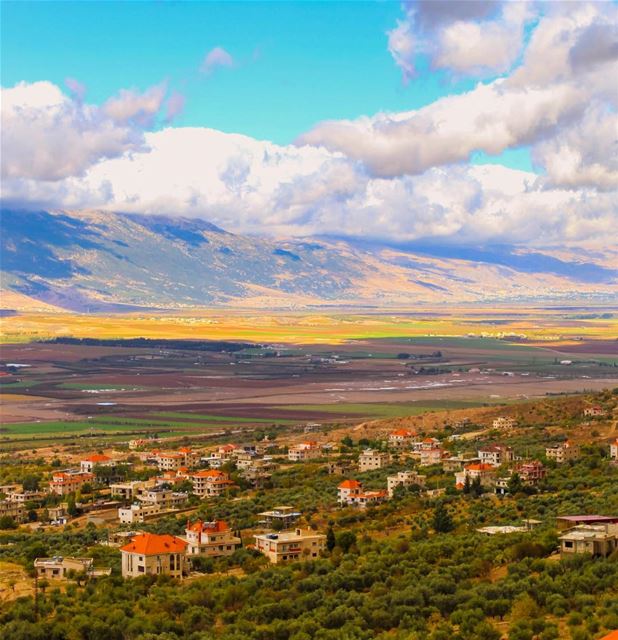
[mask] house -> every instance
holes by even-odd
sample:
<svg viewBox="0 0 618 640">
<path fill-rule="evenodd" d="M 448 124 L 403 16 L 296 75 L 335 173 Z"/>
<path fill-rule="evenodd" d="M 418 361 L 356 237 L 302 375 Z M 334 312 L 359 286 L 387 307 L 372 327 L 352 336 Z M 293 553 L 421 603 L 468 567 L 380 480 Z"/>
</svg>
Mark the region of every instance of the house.
<svg viewBox="0 0 618 640">
<path fill-rule="evenodd" d="M 429 450 L 441 447 L 441 442 L 439 439 L 431 437 L 427 437 L 420 441 L 416 441 L 414 444 L 414 450 L 416 451 Z"/>
<path fill-rule="evenodd" d="M 81 489 L 84 484 L 93 482 L 96 478 L 92 473 L 73 470 L 67 470 L 53 473 L 52 480 L 49 484 L 49 492 L 59 495 L 67 495 Z"/>
<path fill-rule="evenodd" d="M 186 551 L 188 544 L 185 540 L 175 536 L 145 533 L 136 536 L 126 545 L 120 547 L 122 572 L 124 578 L 163 574 L 169 575 L 176 578 L 180 578 L 188 572 L 186 556 Z"/>
<path fill-rule="evenodd" d="M 574 527 L 580 525 L 611 524 L 618 524 L 618 516 L 588 515 L 571 515 L 569 516 L 560 516 L 556 518 L 558 530 L 563 531 Z"/>
<path fill-rule="evenodd" d="M 346 480 L 338 485 L 338 501 L 343 506 L 347 505 L 358 506 L 361 508 L 366 508 L 383 502 L 388 499 L 388 495 L 386 491 L 364 491 L 361 482 L 354 480 Z"/>
<path fill-rule="evenodd" d="M 490 464 L 497 467 L 510 462 L 514 459 L 513 449 L 508 446 L 497 444 L 496 444 L 483 447 L 478 450 L 478 456 L 481 463 Z"/>
<path fill-rule="evenodd" d="M 145 491 L 153 487 L 156 481 L 152 480 L 145 481 L 137 480 L 118 483 L 112 483 L 110 486 L 110 493 L 112 497 L 127 502 L 131 502 L 135 500 Z"/>
<path fill-rule="evenodd" d="M 532 460 L 534 461 L 524 462 L 517 466 L 516 470 L 524 483 L 533 486 L 539 483 L 546 476 L 546 470 L 543 464 L 537 460 Z"/>
<path fill-rule="evenodd" d="M 143 523 L 149 518 L 160 513 L 162 509 L 159 504 L 149 503 L 135 503 L 126 507 L 120 507 L 118 510 L 118 517 L 121 524 Z"/>
<path fill-rule="evenodd" d="M 115 466 L 115 461 L 107 455 L 101 454 L 93 454 L 80 461 L 80 469 L 82 473 L 92 473 L 95 466 L 101 466 L 108 467 Z"/>
<path fill-rule="evenodd" d="M 352 462 L 345 460 L 338 460 L 340 461 L 329 462 L 326 467 L 329 475 L 345 475 L 352 470 Z"/>
<path fill-rule="evenodd" d="M 493 420 L 492 425 L 494 429 L 502 430 L 506 430 L 514 428 L 517 424 L 517 422 L 514 418 L 510 417 L 498 417 Z"/>
<path fill-rule="evenodd" d="M 414 443 L 418 435 L 413 431 L 405 429 L 399 429 L 389 433 L 388 443 L 390 447 L 397 449 L 408 448 Z"/>
<path fill-rule="evenodd" d="M 465 486 L 466 477 L 472 482 L 479 478 L 482 486 L 485 487 L 493 486 L 496 478 L 496 469 L 493 465 L 485 463 L 474 464 L 466 465 L 462 471 L 455 473 L 456 488 L 461 489 Z"/>
<path fill-rule="evenodd" d="M 393 476 L 387 476 L 387 489 L 389 497 L 392 498 L 395 490 L 398 486 L 408 487 L 417 485 L 424 488 L 426 481 L 426 476 L 420 475 L 414 471 L 402 471 Z"/>
<path fill-rule="evenodd" d="M 580 454 L 579 446 L 567 440 L 563 443 L 557 444 L 546 448 L 545 453 L 548 460 L 554 460 L 556 463 L 561 464 L 567 461 L 578 458 Z"/>
<path fill-rule="evenodd" d="M 358 462 L 359 464 L 359 471 L 364 472 L 382 468 L 386 466 L 390 463 L 390 456 L 385 453 L 371 449 L 365 449 L 359 456 Z"/>
<path fill-rule="evenodd" d="M 23 523 L 26 519 L 26 509 L 24 504 L 8 500 L 0 500 L 0 517 L 10 517 L 17 523 Z"/>
<path fill-rule="evenodd" d="M 222 495 L 228 490 L 236 486 L 227 473 L 221 471 L 216 469 L 211 469 L 196 472 L 189 476 L 193 484 L 193 493 L 201 497 L 218 497 Z"/>
<path fill-rule="evenodd" d="M 459 454 L 459 455 L 446 458 L 442 459 L 442 464 L 444 471 L 459 471 L 463 469 L 465 465 L 472 464 L 480 462 L 479 458 L 475 456 L 471 456 L 463 455 Z"/>
<path fill-rule="evenodd" d="M 36 558 L 34 561 L 34 568 L 38 578 L 53 579 L 65 579 L 70 572 L 77 574 L 80 573 L 91 573 L 93 564 L 93 558 L 81 558 L 56 556 L 49 558 Z"/>
<path fill-rule="evenodd" d="M 618 438 L 617 438 L 611 443 L 610 444 L 610 459 L 614 460 L 618 460 Z"/>
<path fill-rule="evenodd" d="M 598 417 L 605 416 L 606 413 L 602 406 L 596 405 L 594 406 L 585 408 L 583 412 L 584 417 Z"/>
<path fill-rule="evenodd" d="M 186 532 L 187 552 L 188 556 L 195 555 L 199 555 L 211 557 L 220 557 L 232 555 L 236 549 L 242 547 L 242 542 L 240 538 L 234 536 L 227 523 L 223 521 L 206 522 L 199 520 L 193 523 L 187 522 Z"/>
<path fill-rule="evenodd" d="M 295 462 L 318 458 L 321 456 L 321 449 L 316 441 L 308 441 L 296 445 L 289 448 L 288 453 L 288 460 Z"/>
<path fill-rule="evenodd" d="M 609 556 L 614 550 L 618 548 L 618 524 L 607 523 L 605 524 L 584 524 L 576 526 L 568 530 L 559 537 L 560 543 L 560 551 L 561 555 L 584 553 L 590 554 L 594 556 L 605 557 Z"/>
<path fill-rule="evenodd" d="M 255 535 L 255 544 L 256 550 L 265 555 L 271 563 L 275 564 L 312 558 L 317 558 L 326 548 L 326 535 L 298 528 L 293 531 Z"/>
<path fill-rule="evenodd" d="M 433 447 L 429 448 L 421 449 L 419 453 L 419 466 L 428 466 L 436 464 L 440 464 L 443 458 L 449 454 L 446 451 L 440 447 Z"/>
<path fill-rule="evenodd" d="M 241 467 L 239 473 L 246 481 L 250 482 L 253 486 L 258 487 L 262 485 L 264 481 L 270 479 L 274 470 L 278 467 L 269 457 L 253 459 L 250 464 Z"/>
<path fill-rule="evenodd" d="M 262 525 L 269 528 L 285 529 L 291 527 L 294 523 L 301 515 L 301 513 L 290 506 L 275 506 L 272 510 L 259 513 L 258 516 L 262 519 L 258 522 Z"/>
</svg>

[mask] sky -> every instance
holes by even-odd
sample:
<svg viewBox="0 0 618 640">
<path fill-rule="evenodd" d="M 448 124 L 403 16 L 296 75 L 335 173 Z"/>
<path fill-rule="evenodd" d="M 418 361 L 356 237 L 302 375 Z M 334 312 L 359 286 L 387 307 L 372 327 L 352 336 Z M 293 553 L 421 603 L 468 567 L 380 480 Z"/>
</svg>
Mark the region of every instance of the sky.
<svg viewBox="0 0 618 640">
<path fill-rule="evenodd" d="M 332 234 L 395 241 L 431 240 L 448 243 L 509 242 L 525 244 L 607 243 L 608 233 L 618 228 L 618 82 L 618 8 L 615 2 L 553 2 L 482 0 L 418 0 L 409 2 L 6 2 L 2 2 L 2 204 L 13 208 L 98 209 L 207 218 L 232 232 L 296 236 Z"/>
</svg>

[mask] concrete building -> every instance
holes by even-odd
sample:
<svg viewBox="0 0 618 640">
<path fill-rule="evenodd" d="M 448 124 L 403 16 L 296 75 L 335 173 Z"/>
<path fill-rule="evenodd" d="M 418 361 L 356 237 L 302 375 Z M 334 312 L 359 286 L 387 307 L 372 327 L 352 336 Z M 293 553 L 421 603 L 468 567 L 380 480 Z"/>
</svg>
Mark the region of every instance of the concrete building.
<svg viewBox="0 0 618 640">
<path fill-rule="evenodd" d="M 389 446 L 395 449 L 402 449 L 411 447 L 417 438 L 416 432 L 405 429 L 399 429 L 389 433 L 388 442 Z"/>
<path fill-rule="evenodd" d="M 517 422 L 514 418 L 510 417 L 498 417 L 493 420 L 492 425 L 494 429 L 502 430 L 506 430 L 514 428 L 517 424 Z"/>
<path fill-rule="evenodd" d="M 447 457 L 442 459 L 442 464 L 444 471 L 461 471 L 468 464 L 472 464 L 479 463 L 480 459 L 475 456 L 471 456 L 463 455 L 459 454 L 459 455 Z"/>
<path fill-rule="evenodd" d="M 118 510 L 118 517 L 121 524 L 127 524 L 142 523 L 151 517 L 161 513 L 162 510 L 160 505 L 156 504 L 140 503 L 136 503 L 126 507 L 120 507 Z"/>
<path fill-rule="evenodd" d="M 227 473 L 221 471 L 216 469 L 210 469 L 193 473 L 190 478 L 193 484 L 193 493 L 201 497 L 218 497 L 222 495 L 230 489 L 236 486 Z"/>
<path fill-rule="evenodd" d="M 17 523 L 23 523 L 26 519 L 26 509 L 24 504 L 7 500 L 0 500 L 0 517 L 10 517 Z"/>
<path fill-rule="evenodd" d="M 618 438 L 617 438 L 612 442 L 610 444 L 610 459 L 614 460 L 618 460 Z"/>
<path fill-rule="evenodd" d="M 187 525 L 185 538 L 188 544 L 187 551 L 187 555 L 200 555 L 210 557 L 220 557 L 232 555 L 236 549 L 242 547 L 242 542 L 240 538 L 234 536 L 227 523 L 223 521 L 205 522 L 198 520 L 193 523 L 188 522 Z"/>
<path fill-rule="evenodd" d="M 561 555 L 587 553 L 594 556 L 607 557 L 618 547 L 618 524 L 597 524 L 579 525 L 568 530 L 559 537 L 560 543 L 560 551 Z"/>
<path fill-rule="evenodd" d="M 483 447 L 478 450 L 478 456 L 481 463 L 490 464 L 497 467 L 513 461 L 514 457 L 513 449 L 511 447 L 499 444 L 489 445 L 490 446 Z"/>
<path fill-rule="evenodd" d="M 561 464 L 570 460 L 577 459 L 580 454 L 579 446 L 567 440 L 563 443 L 557 444 L 546 448 L 545 453 L 548 460 L 554 460 L 556 463 Z"/>
<path fill-rule="evenodd" d="M 472 482 L 479 478 L 482 486 L 486 488 L 494 485 L 497 472 L 495 466 L 485 463 L 479 463 L 477 464 L 466 465 L 463 470 L 455 474 L 455 481 L 457 489 L 463 489 L 467 476 Z"/>
<path fill-rule="evenodd" d="M 182 578 L 188 571 L 186 556 L 187 542 L 176 536 L 145 533 L 136 536 L 127 544 L 120 548 L 122 558 L 121 562 L 123 578 L 138 577 L 144 575 L 154 575 L 165 574 L 177 578 Z"/>
<path fill-rule="evenodd" d="M 286 529 L 291 527 L 301 515 L 301 513 L 290 506 L 276 506 L 271 510 L 259 513 L 260 520 L 259 523 L 264 527 L 280 529 Z"/>
<path fill-rule="evenodd" d="M 65 579 L 69 572 L 89 574 L 92 570 L 93 562 L 93 558 L 80 558 L 56 556 L 49 558 L 37 558 L 34 562 L 34 568 L 38 578 L 53 579 Z"/>
<path fill-rule="evenodd" d="M 365 508 L 379 504 L 387 500 L 388 496 L 387 491 L 365 491 L 361 482 L 354 480 L 346 480 L 338 485 L 338 500 L 340 505 L 345 506 L 357 506 L 361 508 Z"/>
<path fill-rule="evenodd" d="M 416 485 L 424 488 L 426 481 L 426 476 L 420 475 L 414 471 L 403 471 L 396 474 L 396 475 L 387 477 L 387 489 L 389 497 L 392 498 L 395 490 L 398 486 L 408 487 Z"/>
<path fill-rule="evenodd" d="M 441 463 L 444 457 L 448 456 L 448 454 L 445 450 L 440 447 L 432 447 L 430 448 L 425 448 L 421 449 L 418 453 L 419 463 L 420 466 L 429 466 Z"/>
<path fill-rule="evenodd" d="M 193 467 L 197 462 L 199 456 L 188 447 L 181 447 L 178 451 L 166 452 L 153 452 L 155 461 L 160 471 L 172 471 L 177 470 L 182 467 Z"/>
<path fill-rule="evenodd" d="M 138 480 L 110 484 L 110 493 L 112 497 L 122 500 L 126 502 L 131 502 L 137 499 L 146 491 L 154 487 L 155 485 L 155 480 L 149 480 L 145 481 Z"/>
<path fill-rule="evenodd" d="M 596 406 L 586 407 L 583 412 L 584 417 L 601 417 L 606 415 L 605 409 L 598 405 L 594 405 Z"/>
<path fill-rule="evenodd" d="M 266 556 L 270 562 L 275 564 L 319 557 L 326 547 L 326 535 L 298 528 L 293 531 L 255 535 L 255 546 L 258 551 Z"/>
<path fill-rule="evenodd" d="M 293 462 L 304 461 L 321 457 L 322 453 L 319 444 L 315 441 L 308 441 L 306 442 L 300 443 L 289 448 L 288 453 L 288 459 Z"/>
<path fill-rule="evenodd" d="M 93 454 L 85 458 L 80 461 L 80 469 L 82 473 L 92 473 L 95 466 L 104 466 L 106 467 L 115 466 L 115 461 L 111 458 L 103 454 Z"/>
<path fill-rule="evenodd" d="M 564 531 L 580 525 L 612 524 L 618 524 L 618 516 L 607 516 L 595 514 L 591 515 L 585 514 L 587 515 L 576 515 L 558 516 L 556 519 L 558 531 Z"/>
<path fill-rule="evenodd" d="M 73 492 L 80 490 L 84 484 L 94 482 L 95 478 L 93 474 L 89 472 L 85 472 L 74 470 L 64 470 L 66 471 L 57 472 L 52 475 L 52 479 L 49 485 L 49 491 L 58 495 L 67 495 Z"/>
<path fill-rule="evenodd" d="M 386 453 L 370 449 L 365 449 L 359 456 L 358 463 L 360 472 L 364 472 L 379 469 L 387 466 L 390 462 L 390 456 Z"/>
</svg>

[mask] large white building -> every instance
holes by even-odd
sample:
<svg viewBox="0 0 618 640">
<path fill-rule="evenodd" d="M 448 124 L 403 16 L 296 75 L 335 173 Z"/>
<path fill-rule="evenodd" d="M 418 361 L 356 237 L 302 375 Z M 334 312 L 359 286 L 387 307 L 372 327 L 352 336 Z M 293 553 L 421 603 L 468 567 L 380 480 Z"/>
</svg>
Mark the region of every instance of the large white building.
<svg viewBox="0 0 618 640">
<path fill-rule="evenodd" d="M 228 556 L 234 553 L 235 550 L 241 546 L 241 539 L 233 535 L 227 523 L 223 521 L 206 522 L 198 520 L 193 523 L 188 522 L 186 530 L 187 552 L 188 555 L 201 555 L 211 557 L 217 557 Z"/>
</svg>

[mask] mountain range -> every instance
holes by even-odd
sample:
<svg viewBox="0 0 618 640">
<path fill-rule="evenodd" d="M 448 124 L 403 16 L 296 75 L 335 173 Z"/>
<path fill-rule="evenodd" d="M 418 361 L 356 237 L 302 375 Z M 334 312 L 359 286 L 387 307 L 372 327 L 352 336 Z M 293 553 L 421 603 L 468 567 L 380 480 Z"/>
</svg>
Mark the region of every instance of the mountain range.
<svg viewBox="0 0 618 640">
<path fill-rule="evenodd" d="M 404 307 L 440 303 L 590 300 L 615 300 L 618 289 L 618 248 L 547 247 L 537 248 L 503 245 L 475 247 L 421 242 L 404 244 L 373 242 L 363 239 L 327 237 L 293 239 L 250 236 L 232 233 L 200 219 L 97 211 L 31 211 L 3 208 L 0 214 L 2 308 L 11 309 L 57 308 L 82 312 L 217 306 L 280 308 L 303 308 L 315 306 L 353 306 Z"/>
</svg>

